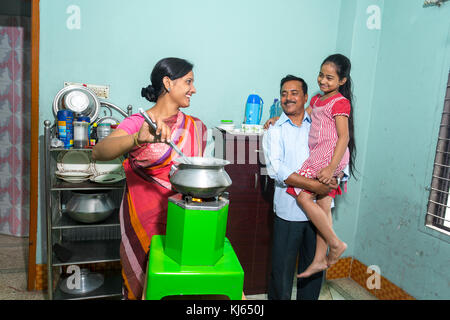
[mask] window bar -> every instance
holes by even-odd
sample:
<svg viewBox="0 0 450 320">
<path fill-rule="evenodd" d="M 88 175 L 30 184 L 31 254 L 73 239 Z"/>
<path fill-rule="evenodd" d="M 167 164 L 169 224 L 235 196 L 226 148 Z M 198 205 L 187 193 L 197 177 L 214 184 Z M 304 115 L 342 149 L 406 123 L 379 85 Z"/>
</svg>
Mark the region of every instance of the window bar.
<svg viewBox="0 0 450 320">
<path fill-rule="evenodd" d="M 450 168 L 450 166 L 448 165 L 446 165 L 434 162 L 436 163 L 433 164 L 439 166 L 443 167 Z"/>
<path fill-rule="evenodd" d="M 450 192 L 442 191 L 444 190 L 439 190 L 435 188 L 431 187 L 430 189 L 434 191 L 441 192 L 441 193 L 450 194 Z"/>
<path fill-rule="evenodd" d="M 435 178 L 443 180 L 450 181 L 450 179 L 449 179 L 442 177 L 433 175 L 432 177 Z"/>
<path fill-rule="evenodd" d="M 432 213 L 427 212 L 427 215 L 432 216 L 439 219 L 449 222 L 450 222 L 450 220 L 444 218 L 436 215 L 434 214 L 430 214 Z"/>
<path fill-rule="evenodd" d="M 429 200 L 429 202 L 436 204 L 443 207 L 450 208 L 450 206 L 449 206 L 445 204 L 440 203 L 432 200 Z"/>
</svg>

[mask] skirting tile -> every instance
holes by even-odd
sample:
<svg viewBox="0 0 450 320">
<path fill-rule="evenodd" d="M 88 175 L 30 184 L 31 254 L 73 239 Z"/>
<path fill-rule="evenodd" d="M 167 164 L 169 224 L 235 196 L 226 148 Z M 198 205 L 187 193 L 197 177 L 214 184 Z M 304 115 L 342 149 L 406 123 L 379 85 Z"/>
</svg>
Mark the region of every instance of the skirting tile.
<svg viewBox="0 0 450 320">
<path fill-rule="evenodd" d="M 352 258 L 350 257 L 345 257 L 347 258 L 342 258 L 338 260 L 338 262 L 327 269 L 326 274 L 326 279 L 329 280 L 343 278 L 347 278 L 350 276 L 350 272 L 352 263 Z"/>
<path fill-rule="evenodd" d="M 365 265 L 356 259 L 349 257 L 341 259 L 334 265 L 329 268 L 326 273 L 326 278 L 329 280 L 349 277 L 359 284 L 362 287 L 380 300 L 414 300 L 416 299 L 381 275 L 370 269 Z M 373 283 L 372 279 L 379 278 L 379 283 Z M 368 282 L 375 288 L 372 289 L 368 289 Z"/>
<path fill-rule="evenodd" d="M 381 300 L 414 300 L 416 299 L 381 275 L 377 273 L 356 259 L 353 259 L 350 277 L 360 285 L 376 297 Z M 372 289 L 368 288 L 368 282 L 376 288 Z M 376 278 L 380 279 L 378 285 L 377 285 L 376 281 L 371 281 Z"/>
</svg>

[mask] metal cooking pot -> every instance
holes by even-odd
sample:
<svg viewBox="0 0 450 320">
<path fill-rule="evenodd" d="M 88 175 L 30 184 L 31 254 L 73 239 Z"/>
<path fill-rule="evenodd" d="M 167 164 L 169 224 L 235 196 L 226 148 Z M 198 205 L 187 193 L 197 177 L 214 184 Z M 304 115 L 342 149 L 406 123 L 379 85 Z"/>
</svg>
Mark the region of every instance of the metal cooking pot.
<svg viewBox="0 0 450 320">
<path fill-rule="evenodd" d="M 231 162 L 219 158 L 198 157 L 187 157 L 186 159 L 180 158 L 174 160 L 176 168 L 175 172 L 170 176 L 170 181 L 174 189 L 182 194 L 200 198 L 211 198 L 221 194 L 233 183 L 223 167 Z"/>
<path fill-rule="evenodd" d="M 80 270 L 80 276 L 79 283 L 69 283 L 69 277 L 62 279 L 59 286 L 62 291 L 69 294 L 85 294 L 95 290 L 101 286 L 104 282 L 104 276 L 99 273 L 90 272 L 89 269 L 84 268 Z M 78 284 L 79 287 L 75 286 Z"/>
<path fill-rule="evenodd" d="M 109 194 L 109 191 L 105 192 L 98 192 L 92 193 L 92 191 L 72 191 L 72 196 L 66 204 L 66 211 L 71 218 L 77 221 L 85 223 L 92 223 L 102 221 L 109 217 L 114 210 L 115 206 Z"/>
</svg>

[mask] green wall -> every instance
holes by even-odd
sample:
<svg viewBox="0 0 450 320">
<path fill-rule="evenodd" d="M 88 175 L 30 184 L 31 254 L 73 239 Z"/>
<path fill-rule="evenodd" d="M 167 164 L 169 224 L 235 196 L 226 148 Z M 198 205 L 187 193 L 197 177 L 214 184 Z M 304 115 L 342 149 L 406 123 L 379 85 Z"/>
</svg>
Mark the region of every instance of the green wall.
<svg viewBox="0 0 450 320">
<path fill-rule="evenodd" d="M 423 227 L 428 193 L 425 189 L 430 183 L 439 123 L 442 110 L 446 80 L 450 65 L 449 32 L 450 3 L 440 7 L 422 8 L 423 0 L 363 0 L 201 1 L 95 0 L 41 0 L 40 63 L 40 123 L 52 117 L 52 99 L 67 81 L 110 85 L 110 101 L 124 108 L 130 103 L 134 108 L 151 106 L 140 95 L 140 89 L 148 84 L 151 70 L 159 59 L 169 56 L 183 57 L 193 62 L 197 92 L 186 112 L 200 117 L 210 129 L 219 123 L 220 119 L 232 119 L 236 123 L 243 122 L 245 98 L 254 91 L 265 100 L 264 119 L 274 98 L 279 96 L 279 80 L 288 73 L 301 76 L 309 83 L 310 97 L 318 91 L 316 79 L 320 64 L 328 54 L 340 52 L 350 57 L 353 65 L 355 104 L 355 127 L 358 151 L 357 160 L 358 177 L 349 181 L 348 194 L 338 200 L 334 216 L 335 231 L 350 245 L 345 255 L 354 257 L 367 265 L 377 265 L 384 276 L 418 299 L 449 298 L 449 276 L 445 273 L 449 262 L 449 237 Z M 45 263 L 45 218 L 39 214 L 37 263 Z M 80 29 L 69 30 L 65 25 L 71 14 L 65 11 L 70 5 L 79 6 L 81 15 Z M 372 15 L 367 9 L 371 4 L 381 8 L 381 29 L 368 29 L 367 22 Z"/>
<path fill-rule="evenodd" d="M 378 265 L 382 275 L 418 299 L 446 299 L 450 298 L 448 267 L 450 260 L 449 236 L 424 227 L 426 209 L 429 193 L 426 189 L 430 185 L 439 126 L 443 106 L 450 63 L 450 6 L 422 8 L 423 1 L 398 0 L 394 1 L 385 0 L 381 3 L 384 7 L 379 39 L 356 38 L 360 35 L 360 30 L 355 30 L 355 39 L 353 43 L 352 57 L 355 67 L 366 64 L 371 66 L 358 71 L 358 86 L 369 84 L 372 88 L 361 89 L 358 99 L 363 101 L 371 109 L 363 115 L 368 119 L 358 118 L 358 146 L 365 154 L 361 164 L 361 177 L 356 234 L 354 241 L 354 256 L 366 265 Z M 372 40 L 374 45 L 371 51 L 368 45 Z"/>
</svg>

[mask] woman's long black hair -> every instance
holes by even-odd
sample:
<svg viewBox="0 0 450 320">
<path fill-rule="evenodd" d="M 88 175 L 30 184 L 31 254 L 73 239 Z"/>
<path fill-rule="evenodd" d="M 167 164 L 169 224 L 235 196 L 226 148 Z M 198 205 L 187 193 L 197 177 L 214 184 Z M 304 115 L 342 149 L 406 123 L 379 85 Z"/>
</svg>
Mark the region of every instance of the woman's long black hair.
<svg viewBox="0 0 450 320">
<path fill-rule="evenodd" d="M 160 60 L 154 67 L 150 79 L 152 84 L 146 87 L 141 89 L 141 96 L 145 98 L 151 102 L 156 102 L 159 96 L 167 91 L 163 83 L 163 78 L 166 76 L 173 80 L 183 77 L 193 69 L 193 64 L 183 59 L 178 58 L 168 57 Z"/>
<path fill-rule="evenodd" d="M 348 146 L 350 154 L 349 169 L 351 175 L 356 178 L 354 172 L 356 171 L 355 167 L 356 149 L 354 134 L 354 126 L 353 122 L 354 116 L 354 112 L 352 86 L 352 81 L 350 73 L 351 69 L 351 63 L 349 59 L 345 56 L 341 54 L 334 54 L 326 58 L 322 64 L 322 66 L 327 63 L 332 63 L 336 66 L 336 71 L 341 81 L 344 77 L 347 79 L 344 85 L 339 87 L 339 91 L 343 96 L 349 100 L 351 108 L 349 117 L 348 121 L 349 131 L 349 141 Z"/>
</svg>

